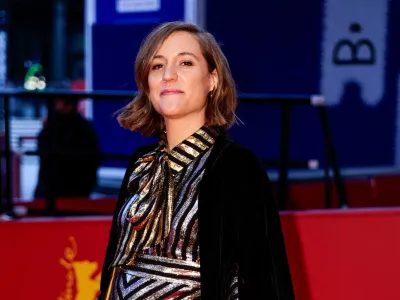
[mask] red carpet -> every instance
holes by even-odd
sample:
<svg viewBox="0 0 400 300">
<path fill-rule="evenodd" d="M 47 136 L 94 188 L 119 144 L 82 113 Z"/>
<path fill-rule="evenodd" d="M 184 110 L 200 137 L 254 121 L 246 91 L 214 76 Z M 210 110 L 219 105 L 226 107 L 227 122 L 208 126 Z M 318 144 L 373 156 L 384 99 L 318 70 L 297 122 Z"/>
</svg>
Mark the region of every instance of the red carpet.
<svg viewBox="0 0 400 300">
<path fill-rule="evenodd" d="M 400 299 L 400 291 L 396 285 L 400 274 L 400 209 L 391 209 L 317 210 L 310 212 L 284 212 L 281 216 L 297 300 L 355 300 Z M 52 300 L 57 299 L 94 300 L 99 286 L 99 276 L 109 231 L 110 217 L 80 217 L 78 218 L 30 218 L 0 224 L 0 238 L 3 242 L 0 252 L 2 259 L 0 278 L 1 299 L 31 299 Z"/>
</svg>

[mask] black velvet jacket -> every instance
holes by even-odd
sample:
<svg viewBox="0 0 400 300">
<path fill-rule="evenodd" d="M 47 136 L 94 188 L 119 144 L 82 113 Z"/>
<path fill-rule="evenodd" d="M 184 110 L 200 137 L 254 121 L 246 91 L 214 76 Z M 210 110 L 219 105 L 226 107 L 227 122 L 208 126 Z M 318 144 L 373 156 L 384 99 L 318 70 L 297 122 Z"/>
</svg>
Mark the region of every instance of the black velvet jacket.
<svg viewBox="0 0 400 300">
<path fill-rule="evenodd" d="M 201 298 L 205 300 L 225 300 L 234 268 L 238 268 L 239 286 L 239 300 L 246 300 L 287 300 L 295 299 L 279 216 L 271 190 L 269 180 L 258 159 L 253 153 L 236 143 L 225 133 L 218 137 L 208 160 L 204 176 L 200 184 L 199 205 L 199 226 L 198 231 L 200 248 Z M 108 268 L 114 256 L 117 247 L 118 235 L 115 218 L 124 202 L 127 195 L 127 183 L 133 163 L 141 156 L 154 149 L 157 145 L 139 148 L 133 156 L 124 178 L 115 211 L 101 279 L 101 295 L 105 295 L 112 271 Z"/>
</svg>

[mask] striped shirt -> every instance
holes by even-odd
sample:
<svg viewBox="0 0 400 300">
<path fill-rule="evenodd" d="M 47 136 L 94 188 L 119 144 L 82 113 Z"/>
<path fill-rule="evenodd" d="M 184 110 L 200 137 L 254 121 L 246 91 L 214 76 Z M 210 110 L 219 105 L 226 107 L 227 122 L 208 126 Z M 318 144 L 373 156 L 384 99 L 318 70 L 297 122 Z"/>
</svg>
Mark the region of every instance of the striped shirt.
<svg viewBox="0 0 400 300">
<path fill-rule="evenodd" d="M 129 180 L 128 189 L 131 188 L 130 193 L 118 216 L 118 221 L 120 233 L 118 245 L 112 266 L 117 267 L 119 271 L 113 285 L 113 299 L 181 299 L 200 299 L 200 254 L 198 234 L 198 206 L 199 186 L 205 171 L 206 162 L 219 132 L 215 129 L 204 126 L 168 152 L 165 135 L 160 139 L 159 148 L 141 157 L 135 164 Z M 237 299 L 237 288 L 231 288 L 238 285 L 234 279 L 230 287 L 233 292 L 232 299 Z"/>
</svg>

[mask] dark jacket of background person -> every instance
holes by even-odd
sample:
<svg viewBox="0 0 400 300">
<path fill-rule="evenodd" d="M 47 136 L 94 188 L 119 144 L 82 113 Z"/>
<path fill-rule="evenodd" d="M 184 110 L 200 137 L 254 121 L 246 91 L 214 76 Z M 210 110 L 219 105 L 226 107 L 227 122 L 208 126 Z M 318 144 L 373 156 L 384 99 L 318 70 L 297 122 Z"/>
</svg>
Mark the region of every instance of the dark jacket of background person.
<svg viewBox="0 0 400 300">
<path fill-rule="evenodd" d="M 257 158 L 248 150 L 233 141 L 226 133 L 218 137 L 207 163 L 204 176 L 200 184 L 199 207 L 199 227 L 201 290 L 201 299 L 210 300 L 225 300 L 229 291 L 225 290 L 228 285 L 232 272 L 238 267 L 239 295 L 239 300 L 290 300 L 295 299 L 280 220 L 275 204 L 268 177 Z M 128 195 L 127 184 L 133 165 L 138 158 L 155 149 L 157 145 L 139 148 L 133 156 L 123 181 L 115 211 L 103 268 L 101 282 L 101 293 L 98 299 L 104 299 L 110 281 L 111 273 L 110 265 L 114 257 L 119 237 L 117 221 L 118 214 Z"/>
<path fill-rule="evenodd" d="M 90 123 L 75 110 L 67 112 L 56 111 L 46 123 L 43 129 L 38 136 L 38 150 L 40 158 L 40 166 L 38 183 L 35 193 L 35 197 L 88 197 L 93 190 L 97 182 L 97 172 L 100 162 L 100 151 L 96 134 Z"/>
</svg>

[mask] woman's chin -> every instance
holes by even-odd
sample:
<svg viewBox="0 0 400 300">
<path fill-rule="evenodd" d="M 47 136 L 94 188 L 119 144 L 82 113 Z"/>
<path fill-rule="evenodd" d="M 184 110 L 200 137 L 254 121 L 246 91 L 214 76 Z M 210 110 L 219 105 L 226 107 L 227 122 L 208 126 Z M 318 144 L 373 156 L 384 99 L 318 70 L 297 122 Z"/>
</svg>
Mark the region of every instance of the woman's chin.
<svg viewBox="0 0 400 300">
<path fill-rule="evenodd" d="M 180 117 L 183 114 L 177 109 L 161 109 L 159 112 L 160 115 L 165 118 L 175 119 Z"/>
</svg>

